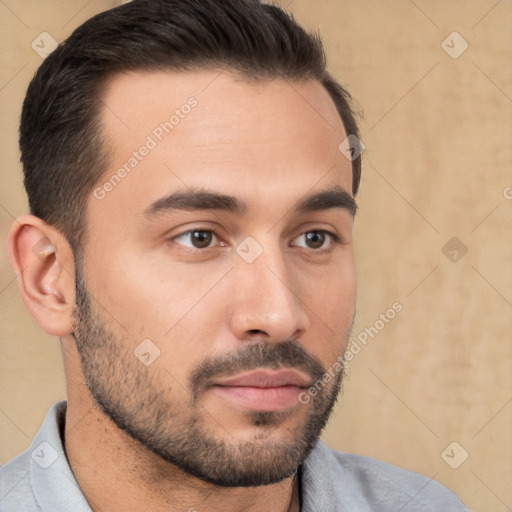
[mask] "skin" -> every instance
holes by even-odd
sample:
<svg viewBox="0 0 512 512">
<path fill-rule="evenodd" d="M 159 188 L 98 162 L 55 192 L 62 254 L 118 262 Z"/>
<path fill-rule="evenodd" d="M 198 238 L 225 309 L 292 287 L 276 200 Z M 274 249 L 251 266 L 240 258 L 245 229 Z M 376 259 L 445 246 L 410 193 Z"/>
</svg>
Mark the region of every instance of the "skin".
<svg viewBox="0 0 512 512">
<path fill-rule="evenodd" d="M 269 425 L 257 425 L 248 409 L 207 388 L 191 409 L 189 383 L 192 372 L 205 360 L 236 354 L 249 345 L 293 341 L 327 369 L 345 349 L 354 314 L 356 286 L 353 247 L 353 216 L 346 208 L 336 207 L 298 213 L 296 205 L 312 194 L 338 187 L 349 195 L 352 188 L 352 165 L 337 148 L 347 135 L 331 99 L 318 81 L 288 83 L 284 80 L 250 83 L 226 71 L 203 70 L 191 72 L 134 72 L 114 77 L 103 94 L 102 131 L 111 154 L 110 167 L 98 184 L 100 188 L 146 140 L 147 136 L 193 95 L 199 103 L 129 174 L 100 200 L 91 193 L 87 207 L 88 238 L 84 244 L 81 268 L 95 312 L 117 341 L 134 368 L 153 376 L 182 425 L 195 412 L 204 428 L 216 439 L 238 448 L 251 441 L 262 452 L 280 444 L 291 444 L 305 423 L 314 404 L 292 404 Z M 19 217 L 9 235 L 10 252 L 24 302 L 44 331 L 60 337 L 66 375 L 68 400 L 64 446 L 76 479 L 93 510 L 248 510 L 297 510 L 297 489 L 292 475 L 264 487 L 220 487 L 196 478 L 166 461 L 124 432 L 96 405 L 88 387 L 73 331 L 77 329 L 75 309 L 75 262 L 68 242 L 58 231 L 32 215 Z M 229 195 L 246 204 L 245 214 L 211 209 L 164 210 L 149 216 L 145 212 L 159 199 L 175 192 L 194 189 Z M 132 355 L 143 339 L 150 339 L 160 350 L 159 358 L 146 367 Z M 235 250 L 250 235 L 264 251 L 253 263 L 247 263 Z M 182 234 L 191 229 L 212 230 L 216 235 L 208 248 L 195 248 L 189 235 Z M 340 241 L 326 237 L 321 249 L 309 247 L 304 233 L 332 231 Z M 111 380 L 116 397 L 128 404 L 132 398 L 127 382 Z M 48 248 L 43 254 L 33 251 L 34 246 Z"/>
</svg>

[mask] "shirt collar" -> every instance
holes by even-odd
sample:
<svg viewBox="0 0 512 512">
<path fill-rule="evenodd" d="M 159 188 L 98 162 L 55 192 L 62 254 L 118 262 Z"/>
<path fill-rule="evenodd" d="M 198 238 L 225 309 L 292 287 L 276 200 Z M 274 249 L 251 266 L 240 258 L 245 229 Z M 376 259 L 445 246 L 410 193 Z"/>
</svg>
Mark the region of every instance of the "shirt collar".
<svg viewBox="0 0 512 512">
<path fill-rule="evenodd" d="M 73 474 L 64 450 L 62 439 L 65 425 L 66 401 L 64 400 L 53 405 L 49 411 L 41 428 L 31 443 L 30 473 L 31 485 L 35 499 L 42 511 L 47 512 L 58 510 L 72 510 L 76 512 L 92 512 Z"/>
</svg>

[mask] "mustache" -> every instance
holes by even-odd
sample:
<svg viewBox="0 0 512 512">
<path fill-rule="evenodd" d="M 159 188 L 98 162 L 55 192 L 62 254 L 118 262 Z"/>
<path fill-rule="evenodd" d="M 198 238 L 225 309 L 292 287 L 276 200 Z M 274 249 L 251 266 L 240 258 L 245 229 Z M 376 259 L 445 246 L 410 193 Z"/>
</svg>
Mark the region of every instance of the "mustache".
<svg viewBox="0 0 512 512">
<path fill-rule="evenodd" d="M 202 392 L 212 384 L 215 378 L 235 375 L 242 372 L 261 368 L 274 369 L 286 368 L 299 370 L 307 374 L 313 382 L 320 380 L 326 371 L 319 359 L 309 353 L 297 342 L 288 340 L 283 342 L 273 343 L 260 342 L 244 345 L 232 353 L 212 357 L 202 361 L 192 373 L 189 379 L 189 388 L 192 393 L 192 401 L 196 400 Z"/>
</svg>

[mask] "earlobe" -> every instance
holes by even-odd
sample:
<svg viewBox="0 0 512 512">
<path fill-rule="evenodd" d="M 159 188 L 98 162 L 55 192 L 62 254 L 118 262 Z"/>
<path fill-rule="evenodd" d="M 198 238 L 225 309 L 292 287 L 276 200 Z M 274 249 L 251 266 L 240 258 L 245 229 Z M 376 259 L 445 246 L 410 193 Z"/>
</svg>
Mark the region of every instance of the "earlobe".
<svg viewBox="0 0 512 512">
<path fill-rule="evenodd" d="M 73 255 L 68 242 L 60 232 L 37 217 L 30 215 L 25 215 L 18 218 L 11 228 L 8 239 L 10 259 L 17 276 L 20 293 L 25 304 L 40 326 L 49 334 L 61 337 L 70 334 L 72 330 L 72 314 L 74 306 L 74 268 Z"/>
</svg>

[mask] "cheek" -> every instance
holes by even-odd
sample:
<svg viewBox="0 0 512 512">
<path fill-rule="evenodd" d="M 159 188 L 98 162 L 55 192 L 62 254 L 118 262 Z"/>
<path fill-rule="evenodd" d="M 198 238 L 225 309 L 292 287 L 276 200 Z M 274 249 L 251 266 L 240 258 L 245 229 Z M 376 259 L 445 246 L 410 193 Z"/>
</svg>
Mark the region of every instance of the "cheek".
<svg viewBox="0 0 512 512">
<path fill-rule="evenodd" d="M 218 323 L 222 316 L 215 286 L 223 274 L 218 270 L 198 276 L 197 269 L 192 272 L 186 272 L 169 264 L 157 265 L 152 262 L 135 261 L 120 253 L 111 253 L 108 261 L 100 263 L 97 258 L 93 269 L 103 269 L 101 273 L 88 272 L 87 285 L 108 326 L 118 332 L 129 356 L 149 353 L 154 361 L 146 368 L 150 371 L 160 369 L 162 378 L 174 389 L 173 396 L 177 397 L 185 394 L 191 370 L 211 351 L 212 340 L 219 327 Z"/>
<path fill-rule="evenodd" d="M 322 279 L 316 280 L 316 286 L 312 286 L 313 281 L 304 279 L 304 288 L 308 291 L 303 294 L 304 306 L 310 320 L 310 328 L 314 344 L 320 339 L 324 340 L 322 352 L 327 360 L 337 357 L 345 348 L 355 312 L 356 286 L 355 269 L 353 265 L 345 265 L 343 271 L 326 272 Z"/>
<path fill-rule="evenodd" d="M 148 337 L 152 335 L 160 338 L 168 335 L 188 316 L 195 310 L 203 308 L 208 304 L 207 298 L 210 291 L 221 278 L 224 272 L 223 268 L 213 268 L 201 271 L 196 267 L 177 264 L 162 258 L 153 258 L 151 254 L 139 257 L 134 251 L 113 251 L 101 261 L 96 260 L 94 268 L 88 277 L 88 283 L 90 290 L 101 305 L 109 313 L 131 333 Z M 95 269 L 103 269 L 100 274 Z"/>
</svg>

